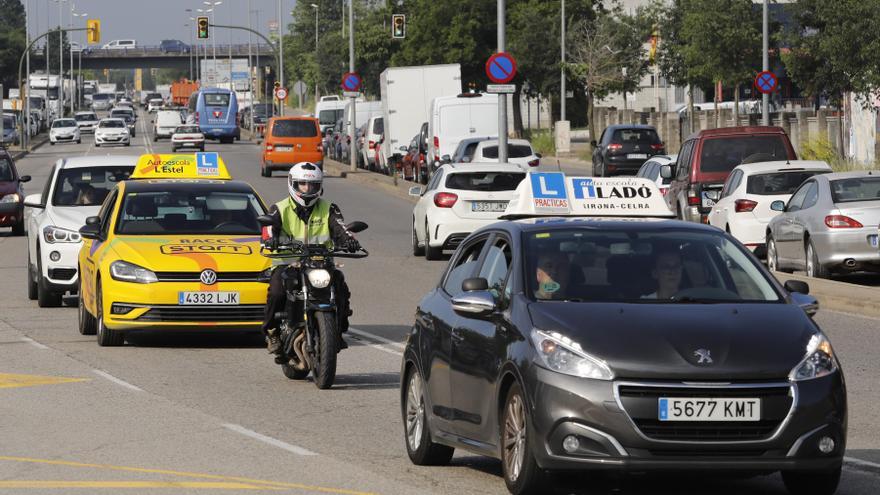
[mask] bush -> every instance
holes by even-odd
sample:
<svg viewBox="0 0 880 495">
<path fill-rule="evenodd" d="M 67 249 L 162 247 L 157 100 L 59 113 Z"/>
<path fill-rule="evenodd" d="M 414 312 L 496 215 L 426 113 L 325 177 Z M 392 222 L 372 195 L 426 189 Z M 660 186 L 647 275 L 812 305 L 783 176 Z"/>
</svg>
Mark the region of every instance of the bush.
<svg viewBox="0 0 880 495">
<path fill-rule="evenodd" d="M 551 131 L 533 131 L 530 135 L 529 139 L 535 152 L 540 153 L 543 157 L 555 156 L 555 139 Z"/>
<path fill-rule="evenodd" d="M 807 160 L 820 160 L 832 164 L 838 157 L 836 151 L 829 140 L 822 138 L 817 138 L 802 143 L 800 147 L 800 158 Z"/>
</svg>

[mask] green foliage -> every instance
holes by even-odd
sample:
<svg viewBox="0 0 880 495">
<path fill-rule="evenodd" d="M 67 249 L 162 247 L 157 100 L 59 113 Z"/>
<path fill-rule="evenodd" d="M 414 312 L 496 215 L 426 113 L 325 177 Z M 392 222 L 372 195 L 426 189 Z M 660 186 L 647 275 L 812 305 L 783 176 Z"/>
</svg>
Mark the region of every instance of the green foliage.
<svg viewBox="0 0 880 495">
<path fill-rule="evenodd" d="M 25 27 L 24 4 L 18 0 L 0 0 L 0 82 L 5 88 L 18 87 L 17 77 L 20 58 L 25 48 Z"/>
<path fill-rule="evenodd" d="M 815 138 L 802 143 L 800 146 L 800 158 L 806 160 L 819 160 L 824 161 L 830 164 L 837 158 L 837 154 L 832 144 L 829 140 L 822 138 Z"/>
<path fill-rule="evenodd" d="M 535 152 L 540 153 L 542 156 L 547 157 L 554 156 L 556 152 L 555 149 L 555 140 L 552 132 L 548 130 L 543 130 L 539 131 L 532 131 L 528 138 L 530 141 Z"/>
</svg>

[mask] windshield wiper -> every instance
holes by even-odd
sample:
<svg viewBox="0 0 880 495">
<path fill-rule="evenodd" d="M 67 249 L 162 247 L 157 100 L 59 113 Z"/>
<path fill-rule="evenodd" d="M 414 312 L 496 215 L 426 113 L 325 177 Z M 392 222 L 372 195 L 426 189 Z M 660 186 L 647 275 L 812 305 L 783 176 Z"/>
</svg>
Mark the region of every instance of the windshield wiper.
<svg viewBox="0 0 880 495">
<path fill-rule="evenodd" d="M 709 304 L 713 304 L 727 302 L 732 302 L 718 299 L 702 298 L 690 296 L 682 296 L 680 297 L 674 297 L 668 300 L 673 303 L 682 303 Z"/>
</svg>

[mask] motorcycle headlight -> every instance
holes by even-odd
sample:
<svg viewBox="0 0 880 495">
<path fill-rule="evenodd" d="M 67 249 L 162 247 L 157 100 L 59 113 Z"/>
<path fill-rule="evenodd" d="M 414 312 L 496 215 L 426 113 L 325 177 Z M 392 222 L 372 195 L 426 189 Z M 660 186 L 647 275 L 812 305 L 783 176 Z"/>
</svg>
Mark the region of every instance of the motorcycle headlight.
<svg viewBox="0 0 880 495">
<path fill-rule="evenodd" d="M 120 281 L 132 282 L 145 284 L 157 282 L 157 278 L 154 272 L 134 264 L 119 260 L 112 263 L 110 267 L 111 275 L 113 279 Z"/>
<path fill-rule="evenodd" d="M 326 288 L 330 284 L 331 278 L 330 273 L 325 269 L 318 268 L 316 269 L 309 269 L 307 272 L 307 276 L 309 283 L 313 288 L 320 289 Z"/>
<path fill-rule="evenodd" d="M 0 204 L 16 203 L 20 202 L 20 197 L 18 193 L 11 193 L 13 194 L 8 194 L 4 196 L 0 200 Z"/>
<path fill-rule="evenodd" d="M 47 226 L 43 228 L 44 240 L 48 243 L 77 243 L 81 241 L 81 237 L 79 232 L 53 226 Z"/>
<path fill-rule="evenodd" d="M 838 367 L 830 341 L 823 334 L 817 334 L 812 336 L 807 345 L 805 358 L 789 373 L 789 379 L 793 381 L 799 381 L 808 380 L 825 376 L 837 371 Z"/>
<path fill-rule="evenodd" d="M 614 379 L 614 374 L 605 362 L 584 352 L 579 344 L 556 332 L 549 332 L 533 329 L 531 337 L 543 366 L 553 371 L 574 376 L 603 380 L 610 380 Z"/>
</svg>

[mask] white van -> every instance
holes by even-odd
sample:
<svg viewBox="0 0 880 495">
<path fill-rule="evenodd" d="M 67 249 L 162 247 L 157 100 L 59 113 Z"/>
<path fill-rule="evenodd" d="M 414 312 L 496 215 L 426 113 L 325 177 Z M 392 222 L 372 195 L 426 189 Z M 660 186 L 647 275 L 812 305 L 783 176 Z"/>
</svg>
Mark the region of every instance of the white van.
<svg viewBox="0 0 880 495">
<path fill-rule="evenodd" d="M 427 160 L 433 164 L 432 171 L 439 167 L 444 156 L 452 156 L 461 140 L 471 137 L 482 136 L 498 136 L 498 96 L 494 94 L 472 93 L 466 93 L 455 96 L 443 96 L 432 99 L 431 112 L 428 124 Z"/>
<path fill-rule="evenodd" d="M 158 112 L 154 122 L 153 133 L 153 139 L 155 143 L 160 138 L 171 138 L 176 128 L 184 123 L 181 112 L 176 110 L 163 110 Z"/>
<path fill-rule="evenodd" d="M 103 45 L 101 49 L 118 50 L 129 49 L 133 49 L 137 47 L 136 40 L 114 40 L 110 42 Z"/>
<path fill-rule="evenodd" d="M 341 100 L 326 100 L 324 101 L 320 101 L 316 104 L 315 117 L 318 118 L 322 136 L 326 134 L 327 129 L 333 127 L 339 119 L 343 117 L 345 102 Z"/>
<path fill-rule="evenodd" d="M 357 101 L 355 109 L 355 128 L 358 129 L 372 117 L 382 117 L 382 101 Z M 350 116 L 351 112 L 351 102 L 346 100 L 342 118 L 346 124 L 345 131 L 347 134 L 347 123 L 351 120 Z"/>
<path fill-rule="evenodd" d="M 385 166 L 384 162 L 377 163 L 377 150 L 380 146 L 381 141 L 384 134 L 384 122 L 381 114 L 368 119 L 364 135 L 364 145 L 361 150 L 363 157 L 363 162 L 368 169 L 375 170 Z"/>
</svg>

